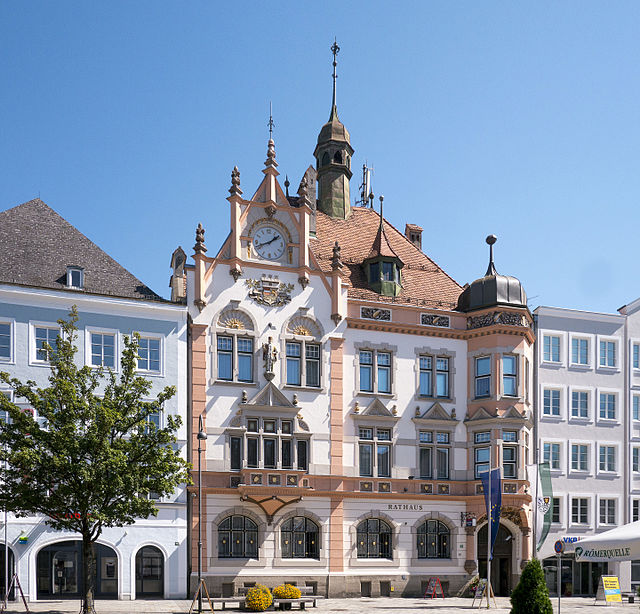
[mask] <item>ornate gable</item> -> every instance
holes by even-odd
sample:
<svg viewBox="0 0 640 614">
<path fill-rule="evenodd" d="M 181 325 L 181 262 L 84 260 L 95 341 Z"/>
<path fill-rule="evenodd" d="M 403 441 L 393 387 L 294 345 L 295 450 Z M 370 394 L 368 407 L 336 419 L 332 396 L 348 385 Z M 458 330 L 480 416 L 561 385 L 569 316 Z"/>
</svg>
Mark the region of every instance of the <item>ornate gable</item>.
<svg viewBox="0 0 640 614">
<path fill-rule="evenodd" d="M 297 413 L 298 409 L 297 405 L 290 401 L 270 380 L 255 396 L 248 401 L 239 405 L 244 409 L 269 410 L 284 410 Z"/>
<path fill-rule="evenodd" d="M 455 409 L 453 409 L 451 415 L 446 411 L 440 403 L 436 401 L 436 402 L 421 415 L 418 414 L 419 409 L 416 409 L 416 414 L 414 421 L 418 422 L 431 423 L 440 422 L 454 423 L 458 422 L 455 413 Z"/>
<path fill-rule="evenodd" d="M 385 421 L 394 422 L 400 419 L 395 409 L 389 410 L 379 398 L 375 398 L 364 410 L 361 411 L 357 402 L 351 415 L 355 418 L 371 419 L 377 421 Z"/>
</svg>

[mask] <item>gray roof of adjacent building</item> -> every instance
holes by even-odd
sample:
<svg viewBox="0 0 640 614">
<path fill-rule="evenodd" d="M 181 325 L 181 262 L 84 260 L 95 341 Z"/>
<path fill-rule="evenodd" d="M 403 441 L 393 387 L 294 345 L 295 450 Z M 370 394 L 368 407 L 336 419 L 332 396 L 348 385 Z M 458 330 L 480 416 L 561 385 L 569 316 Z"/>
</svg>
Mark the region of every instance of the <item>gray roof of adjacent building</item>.
<svg viewBox="0 0 640 614">
<path fill-rule="evenodd" d="M 96 245 L 46 204 L 38 198 L 4 211 L 0 213 L 0 283 L 133 299 L 168 302 L 153 291 Z M 81 289 L 69 290 L 67 283 L 67 267 L 77 267 L 83 270 L 83 284 Z"/>
</svg>

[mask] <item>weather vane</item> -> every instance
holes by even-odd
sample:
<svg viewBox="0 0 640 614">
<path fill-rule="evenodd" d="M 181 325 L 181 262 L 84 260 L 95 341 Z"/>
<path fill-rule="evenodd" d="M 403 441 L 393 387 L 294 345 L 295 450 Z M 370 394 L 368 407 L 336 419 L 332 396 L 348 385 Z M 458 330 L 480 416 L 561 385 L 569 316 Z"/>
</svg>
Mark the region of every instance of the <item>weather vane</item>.
<svg viewBox="0 0 640 614">
<path fill-rule="evenodd" d="M 272 104 L 270 101 L 270 115 L 268 125 L 270 137 L 270 141 L 272 138 L 273 129 L 275 126 L 272 115 Z"/>
<path fill-rule="evenodd" d="M 334 108 L 336 105 L 336 85 L 337 75 L 336 71 L 337 63 L 337 54 L 339 53 L 340 49 L 337 43 L 337 39 L 334 38 L 334 42 L 331 47 L 331 50 L 333 54 L 333 99 L 332 104 Z"/>
</svg>

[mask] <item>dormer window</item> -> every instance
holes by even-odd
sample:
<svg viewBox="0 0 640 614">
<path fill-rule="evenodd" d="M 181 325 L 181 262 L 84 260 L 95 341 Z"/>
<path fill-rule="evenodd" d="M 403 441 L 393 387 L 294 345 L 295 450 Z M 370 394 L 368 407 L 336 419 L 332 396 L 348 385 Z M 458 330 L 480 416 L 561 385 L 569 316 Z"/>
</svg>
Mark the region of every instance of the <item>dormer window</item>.
<svg viewBox="0 0 640 614">
<path fill-rule="evenodd" d="M 73 266 L 67 266 L 67 287 L 72 288 L 79 289 L 83 289 L 83 270 L 81 267 Z"/>
<path fill-rule="evenodd" d="M 400 268 L 397 262 L 393 259 L 386 260 L 378 259 L 368 263 L 368 278 L 371 288 L 377 293 L 388 296 L 397 296 L 401 289 L 401 277 Z"/>
</svg>

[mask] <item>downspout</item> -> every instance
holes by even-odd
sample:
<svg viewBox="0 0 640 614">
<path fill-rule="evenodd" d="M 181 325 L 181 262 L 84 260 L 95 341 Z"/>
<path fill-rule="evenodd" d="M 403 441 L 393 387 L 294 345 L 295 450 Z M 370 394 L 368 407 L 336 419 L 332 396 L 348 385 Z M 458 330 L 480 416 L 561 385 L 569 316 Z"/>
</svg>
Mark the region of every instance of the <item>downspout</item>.
<svg viewBox="0 0 640 614">
<path fill-rule="evenodd" d="M 532 541 L 532 557 L 537 558 L 537 494 L 537 483 L 538 485 L 537 475 L 539 460 L 538 420 L 538 384 L 539 346 L 538 323 L 538 314 L 533 314 L 534 329 L 535 339 L 534 343 L 533 374 L 532 407 L 533 411 L 533 441 L 534 463 L 536 470 L 536 483 L 532 489 L 533 502 L 532 509 L 533 522 Z"/>
<path fill-rule="evenodd" d="M 188 462 L 192 464 L 193 456 L 192 450 L 193 438 L 193 424 L 192 419 L 193 415 L 192 404 L 192 318 L 190 314 L 187 314 L 187 429 L 188 433 L 187 458 Z M 187 579 L 186 585 L 187 589 L 187 594 L 186 598 L 189 599 L 191 594 L 190 582 L 192 571 L 192 537 L 191 522 L 193 510 L 193 498 L 187 489 Z"/>
<path fill-rule="evenodd" d="M 623 462 L 624 472 L 624 487 L 623 524 L 629 523 L 630 519 L 630 512 L 629 508 L 631 484 L 630 457 L 630 401 L 630 384 L 631 386 L 628 326 L 628 318 L 625 314 L 624 327 L 624 354 L 623 358 L 624 362 L 624 401 L 623 414 L 624 436 L 624 458 Z"/>
</svg>

